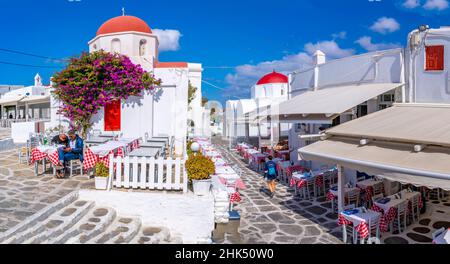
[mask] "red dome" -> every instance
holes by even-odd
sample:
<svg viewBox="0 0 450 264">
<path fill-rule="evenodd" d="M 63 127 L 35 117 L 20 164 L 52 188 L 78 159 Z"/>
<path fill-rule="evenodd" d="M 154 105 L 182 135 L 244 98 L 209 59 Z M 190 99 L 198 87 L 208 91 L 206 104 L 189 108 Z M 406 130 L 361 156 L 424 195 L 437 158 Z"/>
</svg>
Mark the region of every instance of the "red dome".
<svg viewBox="0 0 450 264">
<path fill-rule="evenodd" d="M 257 85 L 269 84 L 276 83 L 288 83 L 288 77 L 285 75 L 273 71 L 272 73 L 266 75 L 260 79 L 257 83 Z"/>
<path fill-rule="evenodd" d="M 151 29 L 146 22 L 139 18 L 132 16 L 118 16 L 107 21 L 99 28 L 97 32 L 97 36 L 99 35 L 115 33 L 120 32 L 135 31 L 145 33 L 152 34 Z"/>
</svg>

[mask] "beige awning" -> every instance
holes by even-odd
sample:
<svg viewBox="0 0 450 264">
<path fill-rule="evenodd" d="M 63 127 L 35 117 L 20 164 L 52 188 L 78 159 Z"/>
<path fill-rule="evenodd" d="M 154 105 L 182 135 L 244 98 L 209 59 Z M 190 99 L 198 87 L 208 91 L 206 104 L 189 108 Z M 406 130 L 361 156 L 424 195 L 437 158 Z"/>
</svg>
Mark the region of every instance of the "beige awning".
<svg viewBox="0 0 450 264">
<path fill-rule="evenodd" d="M 450 147 L 450 105 L 416 104 L 397 104 L 392 107 L 346 123 L 333 128 L 327 131 L 328 135 L 351 137 L 372 139 L 430 145 L 438 145 Z"/>
<path fill-rule="evenodd" d="M 364 84 L 324 88 L 314 91 L 309 91 L 299 95 L 285 102 L 281 103 L 277 106 L 273 106 L 270 111 L 266 111 L 257 116 L 260 118 L 267 118 L 267 116 L 277 116 L 281 120 L 319 120 L 331 120 L 339 115 L 348 111 L 354 107 L 363 103 L 373 98 L 404 85 L 400 83 L 372 83 L 370 84 Z M 309 117 L 311 114 L 313 118 Z"/>
<path fill-rule="evenodd" d="M 300 149 L 299 154 L 303 160 L 317 160 L 329 164 L 337 164 L 370 174 L 377 175 L 384 175 L 394 180 L 398 174 L 403 176 L 397 180 L 414 183 L 418 177 L 423 177 L 435 179 L 440 184 L 433 187 L 441 187 L 443 183 L 450 188 L 450 148 L 444 147 L 429 147 L 420 152 L 415 152 L 413 144 L 396 143 L 380 141 L 374 141 L 366 145 L 360 145 L 360 141 L 357 139 L 337 137 L 332 137 L 329 139 L 320 141 Z"/>
<path fill-rule="evenodd" d="M 6 97 L 6 98 L 4 97 L 0 99 L 0 105 L 14 105 L 18 102 L 23 98 L 25 97 L 23 96 L 13 96 L 11 97 Z"/>
<path fill-rule="evenodd" d="M 447 191 L 450 191 L 450 180 L 432 178 L 428 177 L 416 176 L 397 173 L 386 173 L 382 174 L 378 174 L 377 177 L 386 179 L 390 181 L 396 182 L 400 182 L 400 183 L 405 185 L 407 184 L 411 184 L 417 187 L 419 187 L 423 186 L 432 189 L 436 188 L 440 188 Z"/>
</svg>

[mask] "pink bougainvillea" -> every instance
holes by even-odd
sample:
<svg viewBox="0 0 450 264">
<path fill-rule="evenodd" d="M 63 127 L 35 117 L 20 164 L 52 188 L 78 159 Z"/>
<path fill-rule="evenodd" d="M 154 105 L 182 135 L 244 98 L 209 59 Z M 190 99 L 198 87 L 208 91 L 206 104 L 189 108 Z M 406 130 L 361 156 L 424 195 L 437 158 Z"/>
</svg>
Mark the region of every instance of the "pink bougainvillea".
<svg viewBox="0 0 450 264">
<path fill-rule="evenodd" d="M 115 100 L 125 100 L 132 96 L 141 96 L 146 91 L 154 92 L 156 86 L 161 85 L 161 80 L 156 80 L 154 75 L 144 71 L 140 65 L 133 64 L 129 58 L 123 55 L 117 54 L 113 54 L 103 51 L 99 51 L 92 53 L 84 53 L 78 58 L 72 58 L 68 66 L 53 77 L 54 89 L 53 93 L 58 100 L 63 103 L 58 112 L 69 119 L 72 127 L 80 131 L 85 138 L 88 129 L 92 126 L 91 118 L 110 101 Z"/>
</svg>

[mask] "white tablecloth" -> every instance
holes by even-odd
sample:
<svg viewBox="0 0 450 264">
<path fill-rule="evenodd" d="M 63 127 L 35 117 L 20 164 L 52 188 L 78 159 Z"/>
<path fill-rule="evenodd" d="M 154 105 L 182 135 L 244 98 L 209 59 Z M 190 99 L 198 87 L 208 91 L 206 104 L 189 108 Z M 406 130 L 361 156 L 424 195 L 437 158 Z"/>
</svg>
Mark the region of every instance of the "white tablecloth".
<svg viewBox="0 0 450 264">
<path fill-rule="evenodd" d="M 41 152 L 49 154 L 54 153 L 54 152 L 58 150 L 57 149 L 56 147 L 47 145 L 47 146 L 45 145 L 41 145 L 43 146 L 37 146 L 36 148 Z"/>
</svg>

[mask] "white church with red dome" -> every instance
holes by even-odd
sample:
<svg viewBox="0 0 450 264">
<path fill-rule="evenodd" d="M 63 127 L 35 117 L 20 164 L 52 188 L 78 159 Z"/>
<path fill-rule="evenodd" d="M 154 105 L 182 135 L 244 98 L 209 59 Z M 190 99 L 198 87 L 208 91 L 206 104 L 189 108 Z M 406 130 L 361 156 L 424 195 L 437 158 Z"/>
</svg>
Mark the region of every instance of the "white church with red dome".
<svg viewBox="0 0 450 264">
<path fill-rule="evenodd" d="M 148 93 L 139 98 L 133 97 L 115 106 L 111 105 L 108 109 L 101 111 L 95 116 L 93 129 L 105 133 L 112 132 L 127 137 L 141 137 L 170 136 L 175 138 L 175 153 L 181 155 L 186 145 L 186 141 L 188 120 L 193 120 L 196 127 L 196 131 L 198 135 L 203 130 L 200 126 L 204 123 L 202 117 L 204 110 L 201 105 L 202 91 L 202 65 L 197 63 L 177 62 L 159 62 L 159 40 L 145 21 L 136 17 L 123 15 L 109 20 L 102 24 L 98 30 L 96 36 L 88 43 L 90 52 L 101 50 L 113 53 L 118 53 L 128 56 L 134 63 L 139 65 L 148 72 L 153 72 L 156 78 L 162 80 L 162 84 L 155 95 Z M 57 114 L 58 102 L 52 99 L 52 128 L 61 123 L 61 117 Z M 197 89 L 195 98 L 188 108 L 188 88 L 189 82 Z"/>
<path fill-rule="evenodd" d="M 289 132 L 289 125 L 276 123 L 277 122 L 265 123 L 261 122 L 259 123 L 254 120 L 258 113 L 258 111 L 262 111 L 273 105 L 278 104 L 289 99 L 290 91 L 289 81 L 286 75 L 279 73 L 274 70 L 261 78 L 251 89 L 251 99 L 232 100 L 227 101 L 225 115 L 225 136 L 232 140 L 242 142 L 242 141 L 251 143 L 255 145 L 260 145 L 261 140 L 269 140 L 273 143 L 283 136 L 287 137 Z"/>
</svg>

